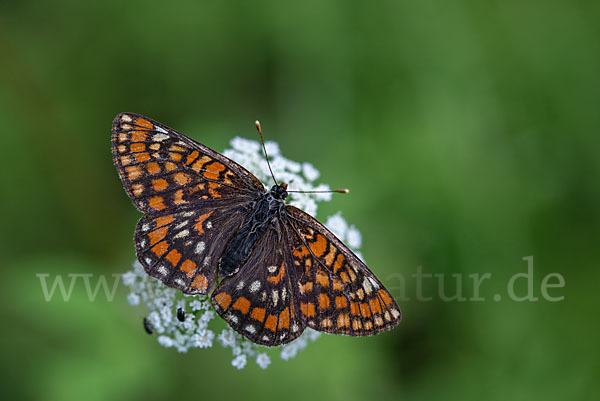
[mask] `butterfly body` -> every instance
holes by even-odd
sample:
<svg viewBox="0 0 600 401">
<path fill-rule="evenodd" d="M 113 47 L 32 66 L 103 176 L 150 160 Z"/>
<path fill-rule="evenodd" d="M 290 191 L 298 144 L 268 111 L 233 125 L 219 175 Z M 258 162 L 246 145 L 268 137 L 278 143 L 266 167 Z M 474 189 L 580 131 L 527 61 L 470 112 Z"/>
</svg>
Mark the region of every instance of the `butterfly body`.
<svg viewBox="0 0 600 401">
<path fill-rule="evenodd" d="M 135 206 L 144 214 L 137 224 L 135 234 L 136 254 L 145 271 L 165 284 L 188 294 L 209 294 L 214 309 L 232 328 L 254 342 L 268 346 L 284 344 L 298 337 L 307 327 L 324 332 L 357 336 L 372 335 L 393 328 L 400 322 L 401 312 L 393 298 L 383 285 L 359 258 L 332 233 L 314 218 L 296 207 L 286 204 L 287 188 L 285 184 L 275 185 L 268 191 L 254 175 L 232 160 L 160 123 L 136 114 L 123 113 L 114 118 L 112 130 L 112 149 L 114 162 L 125 189 Z"/>
<path fill-rule="evenodd" d="M 269 192 L 266 192 L 250 204 L 246 219 L 227 245 L 224 253 L 219 262 L 219 275 L 223 277 L 235 274 L 247 259 L 259 239 L 269 227 L 276 223 L 277 220 L 285 217 L 285 199 L 287 198 L 286 185 L 282 184 L 280 185 L 274 185 Z"/>
</svg>

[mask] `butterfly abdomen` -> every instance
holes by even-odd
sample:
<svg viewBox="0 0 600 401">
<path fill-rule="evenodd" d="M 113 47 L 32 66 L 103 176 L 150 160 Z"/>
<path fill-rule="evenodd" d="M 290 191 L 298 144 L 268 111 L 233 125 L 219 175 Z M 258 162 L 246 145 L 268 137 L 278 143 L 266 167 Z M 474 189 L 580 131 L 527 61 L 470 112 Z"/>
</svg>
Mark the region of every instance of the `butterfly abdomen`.
<svg viewBox="0 0 600 401">
<path fill-rule="evenodd" d="M 284 207 L 283 201 L 274 197 L 269 192 L 259 198 L 250 210 L 240 228 L 228 243 L 219 264 L 219 275 L 222 277 L 234 275 L 248 258 L 259 239 L 271 225 Z"/>
</svg>

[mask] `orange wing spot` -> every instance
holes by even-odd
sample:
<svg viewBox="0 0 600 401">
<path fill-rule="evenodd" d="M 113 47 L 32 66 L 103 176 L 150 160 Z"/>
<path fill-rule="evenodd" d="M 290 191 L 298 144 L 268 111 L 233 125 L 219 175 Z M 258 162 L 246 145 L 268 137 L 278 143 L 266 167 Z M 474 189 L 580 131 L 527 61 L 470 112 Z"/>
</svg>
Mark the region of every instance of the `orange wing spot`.
<svg viewBox="0 0 600 401">
<path fill-rule="evenodd" d="M 166 235 L 168 231 L 168 227 L 163 227 L 153 231 L 148 234 L 148 237 L 150 241 L 150 246 L 152 246 L 162 240 Z"/>
<path fill-rule="evenodd" d="M 358 319 L 354 319 L 352 322 L 352 328 L 354 331 L 358 331 L 358 330 L 362 329 L 362 322 Z"/>
<path fill-rule="evenodd" d="M 204 164 L 205 164 L 213 160 L 213 159 L 207 156 L 204 156 L 192 164 L 192 169 L 196 171 L 196 172 L 200 172 L 202 169 Z"/>
<path fill-rule="evenodd" d="M 301 293 L 304 294 L 312 291 L 313 287 L 313 282 L 308 282 L 304 284 L 299 283 L 299 288 Z"/>
<path fill-rule="evenodd" d="M 330 247 L 330 251 L 325 257 L 325 263 L 327 267 L 331 266 L 334 260 L 335 255 L 336 251 L 334 247 L 332 246 Z"/>
<path fill-rule="evenodd" d="M 143 153 L 136 153 L 135 156 L 136 162 L 141 163 L 146 161 L 150 159 L 150 157 L 149 153 L 145 152 L 141 152 Z"/>
<path fill-rule="evenodd" d="M 249 300 L 244 297 L 239 297 L 235 302 L 232 307 L 240 311 L 244 314 L 248 313 L 251 304 Z"/>
<path fill-rule="evenodd" d="M 167 216 L 165 216 L 157 217 L 155 220 L 156 227 L 160 227 L 169 224 L 174 221 L 174 217 L 169 215 Z"/>
<path fill-rule="evenodd" d="M 182 157 L 183 156 L 179 153 L 170 152 L 169 155 L 171 160 L 178 162 L 181 161 Z"/>
<path fill-rule="evenodd" d="M 156 179 L 152 181 L 153 187 L 155 191 L 162 191 L 167 188 L 169 186 L 166 180 L 164 179 Z"/>
<path fill-rule="evenodd" d="M 252 309 L 252 311 L 250 317 L 258 321 L 263 322 L 264 319 L 266 314 L 266 309 L 258 307 L 256 307 Z"/>
<path fill-rule="evenodd" d="M 199 156 L 199 152 L 195 150 L 189 154 L 186 158 L 185 165 L 189 165 L 190 164 Z"/>
<path fill-rule="evenodd" d="M 231 296 L 224 292 L 222 292 L 214 296 L 215 301 L 217 302 L 220 307 L 224 310 L 228 309 L 228 308 L 231 303 Z"/>
<path fill-rule="evenodd" d="M 335 304 L 337 309 L 343 309 L 347 307 L 347 300 L 345 296 L 336 296 L 335 300 Z"/>
<path fill-rule="evenodd" d="M 191 278 L 196 268 L 196 263 L 195 263 L 189 259 L 186 259 L 181 265 L 179 269 L 187 274 L 188 277 Z"/>
<path fill-rule="evenodd" d="M 146 145 L 143 143 L 132 143 L 130 146 L 130 151 L 133 153 L 138 152 L 142 152 L 146 150 Z"/>
<path fill-rule="evenodd" d="M 316 275 L 316 279 L 317 283 L 321 285 L 323 287 L 328 287 L 329 285 L 329 280 L 327 274 L 320 270 L 319 270 Z"/>
<path fill-rule="evenodd" d="M 135 124 L 144 128 L 151 129 L 154 127 L 153 124 L 146 120 L 138 117 L 135 122 Z"/>
<path fill-rule="evenodd" d="M 191 282 L 191 287 L 196 289 L 199 291 L 205 291 L 208 287 L 208 282 L 206 276 L 202 274 L 198 274 L 194 279 L 192 283 Z"/>
<path fill-rule="evenodd" d="M 225 166 L 224 165 L 220 163 L 215 161 L 207 166 L 205 169 L 204 175 L 206 178 L 216 180 L 219 176 L 219 172 L 225 170 Z"/>
<path fill-rule="evenodd" d="M 133 192 L 135 196 L 139 196 L 143 193 L 144 187 L 142 184 L 133 184 L 132 187 Z"/>
<path fill-rule="evenodd" d="M 142 172 L 140 167 L 138 166 L 130 166 L 125 169 L 127 172 L 129 181 L 130 180 L 134 180 L 138 179 L 142 176 Z"/>
<path fill-rule="evenodd" d="M 127 133 L 124 133 L 122 132 L 118 134 L 118 140 L 119 142 L 123 142 L 128 140 L 128 136 Z"/>
<path fill-rule="evenodd" d="M 148 173 L 153 175 L 161 172 L 161 169 L 158 163 L 154 162 L 151 162 L 146 165 L 146 168 L 148 172 Z"/>
<path fill-rule="evenodd" d="M 379 298 L 373 298 L 369 300 L 369 304 L 372 312 L 374 314 L 378 314 L 382 313 L 381 305 L 378 299 Z"/>
<path fill-rule="evenodd" d="M 194 226 L 194 227 L 198 233 L 200 235 L 204 234 L 203 225 L 204 221 L 211 215 L 213 211 L 211 211 L 207 213 L 200 216 L 196 218 L 196 222 L 197 222 Z"/>
<path fill-rule="evenodd" d="M 330 318 L 326 318 L 321 320 L 321 327 L 328 328 L 332 327 L 333 323 L 331 319 Z"/>
<path fill-rule="evenodd" d="M 315 305 L 311 302 L 307 302 L 309 303 L 301 303 L 301 310 L 304 315 L 308 317 L 312 317 L 315 316 Z"/>
<path fill-rule="evenodd" d="M 347 271 L 345 271 L 340 274 L 340 276 L 341 278 L 344 283 L 350 283 L 351 281 L 346 272 Z"/>
<path fill-rule="evenodd" d="M 335 279 L 333 280 L 333 284 L 332 286 L 334 291 L 342 291 L 344 287 L 342 283 L 342 282 L 337 279 Z"/>
<path fill-rule="evenodd" d="M 375 324 L 378 326 L 382 326 L 384 323 L 382 318 L 380 317 L 382 316 L 375 316 L 374 319 Z"/>
<path fill-rule="evenodd" d="M 134 142 L 142 142 L 146 141 L 146 137 L 147 137 L 146 133 L 143 131 L 132 131 L 131 134 L 131 141 Z"/>
<path fill-rule="evenodd" d="M 186 202 L 183 198 L 183 191 L 184 190 L 180 189 L 176 191 L 173 196 L 173 203 L 177 205 L 179 205 Z"/>
<path fill-rule="evenodd" d="M 274 284 L 278 284 L 285 275 L 285 267 L 283 261 L 282 264 L 279 270 L 279 272 L 276 276 L 272 276 L 267 278 L 268 281 L 274 283 Z"/>
<path fill-rule="evenodd" d="M 183 147 L 176 145 L 172 145 L 169 149 L 170 151 L 179 152 L 185 152 L 185 149 Z"/>
<path fill-rule="evenodd" d="M 347 270 L 351 281 L 355 281 L 356 279 L 356 274 L 352 268 L 348 266 Z"/>
<path fill-rule="evenodd" d="M 161 146 L 160 143 L 155 142 L 155 143 L 150 144 L 149 147 L 150 149 L 155 151 L 160 149 Z"/>
<path fill-rule="evenodd" d="M 269 315 L 266 320 L 264 324 L 264 327 L 274 332 L 276 331 L 277 323 L 277 317 L 274 315 Z"/>
<path fill-rule="evenodd" d="M 368 303 L 361 303 L 360 306 L 361 311 L 361 315 L 366 318 L 367 317 L 371 316 L 371 311 L 370 311 Z"/>
<path fill-rule="evenodd" d="M 159 258 L 167 251 L 168 247 L 168 245 L 166 241 L 162 241 L 154 246 L 152 249 L 152 250 Z"/>
<path fill-rule="evenodd" d="M 173 179 L 181 186 L 182 186 L 188 183 L 190 180 L 189 176 L 183 173 L 179 172 L 179 173 L 174 174 Z"/>
<path fill-rule="evenodd" d="M 334 273 L 338 273 L 336 272 L 342 267 L 344 259 L 344 257 L 342 253 L 339 253 L 334 264 L 333 269 Z"/>
<path fill-rule="evenodd" d="M 120 160 L 122 165 L 124 166 L 130 164 L 131 164 L 131 159 L 130 155 L 123 155 L 125 156 L 121 156 Z"/>
<path fill-rule="evenodd" d="M 363 300 L 364 298 L 364 290 L 361 288 L 359 288 L 356 292 L 356 294 L 360 300 Z"/>
<path fill-rule="evenodd" d="M 365 330 L 371 330 L 373 326 L 371 321 L 366 321 L 365 320 L 364 325 Z"/>
<path fill-rule="evenodd" d="M 360 310 L 357 302 L 350 301 L 350 313 L 355 316 L 360 314 Z"/>
<path fill-rule="evenodd" d="M 347 313 L 341 313 L 338 315 L 337 322 L 337 327 L 340 328 L 345 327 L 349 327 L 350 323 L 350 321 L 349 317 Z"/>
<path fill-rule="evenodd" d="M 327 241 L 324 236 L 319 234 L 315 242 L 310 243 L 310 247 L 313 253 L 316 257 L 320 257 L 325 253 L 327 246 Z"/>
<path fill-rule="evenodd" d="M 163 198 L 159 196 L 156 196 L 149 199 L 149 206 L 154 209 L 158 210 L 162 210 L 166 208 L 166 207 L 163 202 L 164 199 Z"/>
<path fill-rule="evenodd" d="M 177 165 L 169 161 L 165 163 L 165 167 L 167 171 L 168 172 L 169 172 L 173 171 L 177 169 Z"/>
<path fill-rule="evenodd" d="M 176 266 L 180 260 L 181 258 L 181 253 L 179 253 L 176 249 L 172 249 L 166 256 L 165 258 L 174 266 Z"/>
<path fill-rule="evenodd" d="M 393 301 L 389 294 L 385 290 L 381 289 L 378 292 L 379 297 L 381 298 L 386 305 L 392 305 L 393 303 Z"/>
<path fill-rule="evenodd" d="M 127 149 L 128 148 L 124 145 L 119 145 L 117 148 L 120 153 L 124 153 Z"/>
<path fill-rule="evenodd" d="M 309 255 L 309 252 L 306 246 L 303 245 L 300 249 L 301 250 L 295 249 L 294 248 L 293 253 L 295 257 L 300 258 L 305 257 L 303 256 Z"/>
<path fill-rule="evenodd" d="M 220 186 L 219 184 L 214 182 L 210 182 L 209 185 L 209 194 L 214 198 L 218 198 L 222 196 L 216 191 L 213 189 L 219 188 Z"/>
<path fill-rule="evenodd" d="M 329 298 L 326 294 L 322 293 L 320 295 L 319 293 L 318 301 L 319 307 L 321 310 L 325 310 L 329 308 L 329 304 L 330 302 Z"/>
<path fill-rule="evenodd" d="M 289 329 L 289 324 L 290 320 L 289 309 L 287 306 L 285 309 L 283 309 L 279 316 L 279 324 L 278 328 L 281 329 Z"/>
</svg>

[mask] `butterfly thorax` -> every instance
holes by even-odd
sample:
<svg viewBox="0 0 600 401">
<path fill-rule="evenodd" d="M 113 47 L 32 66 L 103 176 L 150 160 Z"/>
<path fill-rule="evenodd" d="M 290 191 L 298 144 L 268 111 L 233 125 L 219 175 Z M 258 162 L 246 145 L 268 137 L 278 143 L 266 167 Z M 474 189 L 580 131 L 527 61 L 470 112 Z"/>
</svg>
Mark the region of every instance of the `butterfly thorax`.
<svg viewBox="0 0 600 401">
<path fill-rule="evenodd" d="M 219 264 L 219 274 L 221 277 L 230 276 L 236 273 L 248 258 L 255 246 L 259 238 L 264 234 L 267 229 L 276 224 L 278 219 L 285 213 L 285 200 L 287 197 L 286 184 L 281 184 L 272 186 L 270 191 L 264 193 L 247 206 L 248 210 L 247 217 L 234 235 L 228 243 Z"/>
</svg>

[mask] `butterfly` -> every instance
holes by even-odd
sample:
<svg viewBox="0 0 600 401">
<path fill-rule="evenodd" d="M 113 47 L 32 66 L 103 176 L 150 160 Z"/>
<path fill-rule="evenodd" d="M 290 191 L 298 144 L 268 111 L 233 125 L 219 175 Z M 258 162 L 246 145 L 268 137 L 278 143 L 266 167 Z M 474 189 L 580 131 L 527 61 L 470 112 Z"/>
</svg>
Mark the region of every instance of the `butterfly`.
<svg viewBox="0 0 600 401">
<path fill-rule="evenodd" d="M 114 163 L 126 192 L 138 210 L 144 213 L 135 230 L 136 253 L 146 272 L 168 286 L 178 289 L 187 294 L 209 294 L 213 308 L 232 328 L 253 342 L 267 346 L 275 346 L 287 343 L 298 337 L 307 327 L 324 332 L 357 336 L 372 335 L 395 327 L 401 320 L 400 309 L 389 292 L 360 259 L 321 223 L 300 209 L 285 203 L 288 193 L 286 183 L 276 183 L 268 191 L 260 180 L 236 162 L 166 126 L 140 115 L 122 112 L 114 119 L 112 127 L 112 151 Z"/>
</svg>

